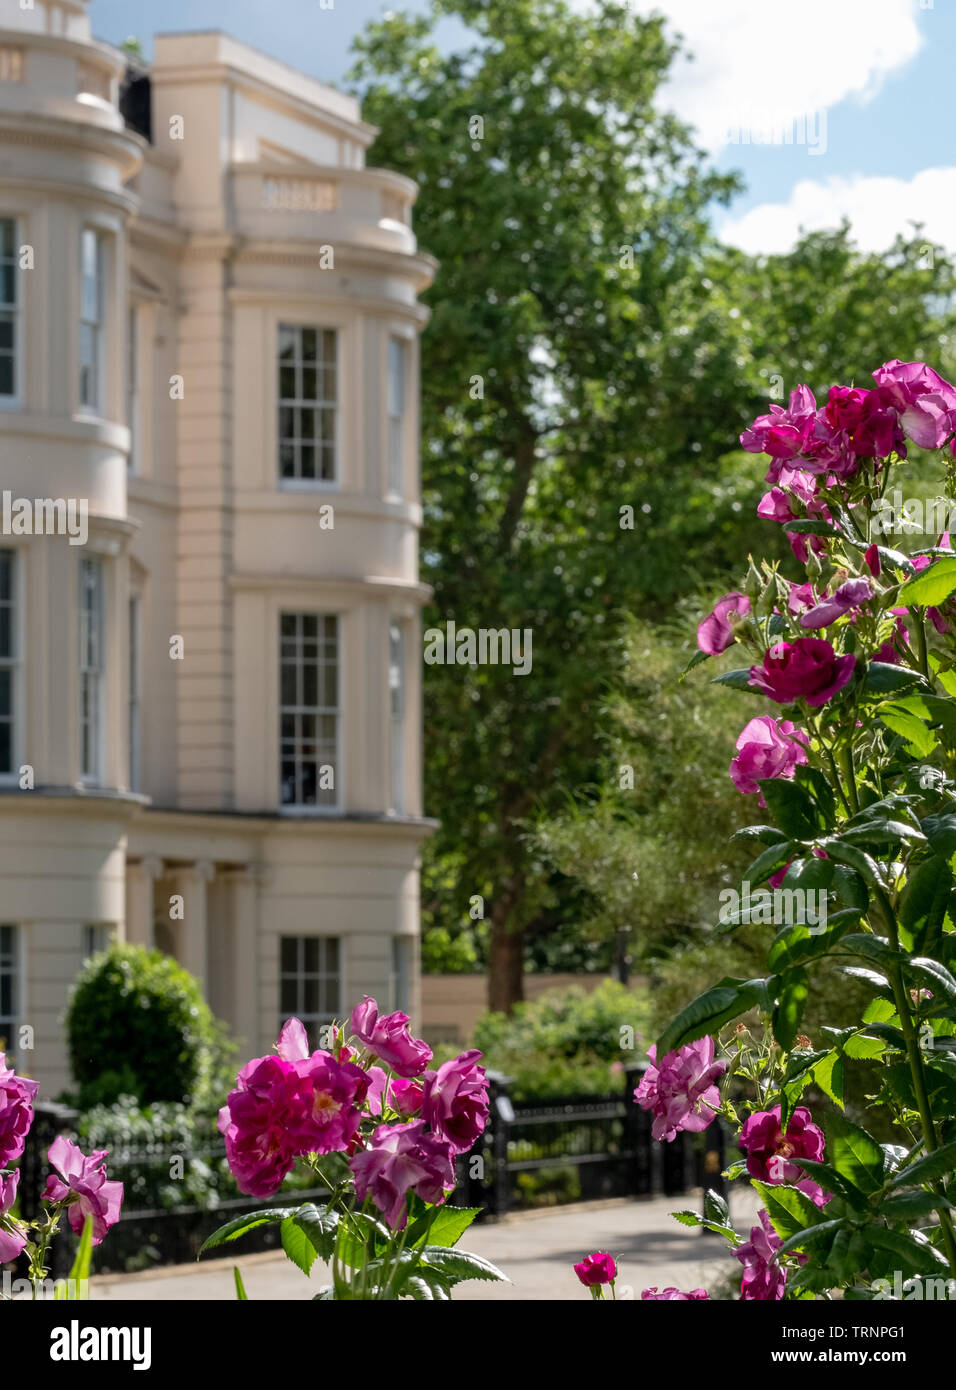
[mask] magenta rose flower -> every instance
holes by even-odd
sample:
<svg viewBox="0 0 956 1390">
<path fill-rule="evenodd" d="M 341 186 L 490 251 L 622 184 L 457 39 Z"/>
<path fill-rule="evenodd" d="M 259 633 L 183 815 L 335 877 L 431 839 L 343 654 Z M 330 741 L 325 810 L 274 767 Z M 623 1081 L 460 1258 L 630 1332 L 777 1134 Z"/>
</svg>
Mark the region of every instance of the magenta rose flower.
<svg viewBox="0 0 956 1390">
<path fill-rule="evenodd" d="M 778 778 L 792 779 L 796 766 L 807 763 L 807 735 L 788 720 L 777 721 L 772 716 L 759 716 L 749 721 L 736 740 L 737 753 L 730 765 L 730 777 L 738 791 L 744 794 L 760 793 L 758 802 L 762 807 L 766 804 L 759 785 L 762 780 Z"/>
<path fill-rule="evenodd" d="M 845 430 L 851 432 L 859 426 L 863 419 L 865 399 L 869 393 L 866 389 L 834 385 L 829 390 L 827 404 L 825 408 L 825 419 L 833 431 Z"/>
<path fill-rule="evenodd" d="M 369 1195 L 393 1230 L 403 1230 L 407 1220 L 406 1195 L 413 1192 L 430 1204 L 441 1203 L 455 1184 L 452 1146 L 438 1136 L 427 1132 L 423 1119 L 406 1123 L 380 1126 L 372 1135 L 369 1146 L 353 1155 L 349 1164 L 354 1177 L 356 1196 L 361 1203 Z"/>
<path fill-rule="evenodd" d="M 636 1103 L 653 1114 L 652 1135 L 655 1140 L 671 1142 L 680 1131 L 699 1132 L 707 1128 L 720 1104 L 719 1091 L 714 1083 L 727 1067 L 723 1061 L 714 1061 L 714 1039 L 707 1036 L 667 1054 L 658 1065 L 655 1045 L 647 1049 L 650 1063 L 634 1093 Z"/>
<path fill-rule="evenodd" d="M 779 642 L 768 650 L 762 666 L 752 666 L 748 684 L 779 703 L 788 704 L 802 698 L 810 706 L 822 706 L 851 680 L 855 669 L 855 658 L 852 654 L 838 657 L 829 641 L 818 638 L 798 638 L 793 643 Z"/>
<path fill-rule="evenodd" d="M 81 1234 L 87 1217 L 93 1220 L 92 1245 L 99 1245 L 110 1228 L 118 1221 L 123 1197 L 123 1182 L 108 1180 L 104 1163 L 109 1151 L 95 1151 L 89 1156 L 84 1155 L 76 1144 L 62 1134 L 54 1140 L 48 1151 L 48 1159 L 58 1173 L 48 1176 L 42 1200 L 67 1203 L 68 1218 L 74 1233 Z"/>
<path fill-rule="evenodd" d="M 368 1068 L 369 1083 L 367 1099 L 369 1113 L 380 1116 L 383 1112 L 383 1097 L 388 1107 L 407 1118 L 417 1115 L 421 1111 L 423 1091 L 423 1083 L 409 1079 L 389 1077 L 384 1070 L 375 1065 Z"/>
<path fill-rule="evenodd" d="M 358 1066 L 351 1062 L 340 1063 L 328 1052 L 316 1051 L 309 1058 L 293 1064 L 299 1079 L 297 1098 L 299 1107 L 294 1118 L 294 1131 L 298 1154 L 314 1153 L 323 1154 L 347 1149 L 354 1138 L 361 1120 L 360 1108 L 366 1097 L 369 1081 L 367 1074 Z"/>
<path fill-rule="evenodd" d="M 432 1130 L 448 1141 L 455 1153 L 468 1152 L 486 1128 L 489 1111 L 486 1071 L 476 1063 L 482 1054 L 479 1050 L 471 1049 L 444 1063 L 435 1071 L 425 1071 L 421 1101 L 422 1116 Z"/>
<path fill-rule="evenodd" d="M 13 1260 L 19 1255 L 26 1245 L 26 1235 L 18 1222 L 8 1215 L 15 1201 L 19 1180 L 19 1171 L 15 1170 L 6 1176 L 0 1175 L 0 1264 Z"/>
<path fill-rule="evenodd" d="M 716 655 L 727 649 L 734 640 L 734 620 L 748 616 L 751 607 L 749 599 L 743 593 L 733 592 L 726 595 L 718 601 L 712 613 L 702 621 L 698 628 L 698 643 L 700 650 L 710 655 Z"/>
<path fill-rule="evenodd" d="M 816 401 L 808 386 L 800 385 L 791 393 L 788 408 L 772 404 L 769 413 L 756 419 L 751 427 L 740 436 L 741 445 L 747 452 L 766 453 L 775 461 L 792 459 L 804 451 L 815 422 Z"/>
<path fill-rule="evenodd" d="M 800 616 L 799 621 L 802 627 L 815 629 L 822 628 L 853 611 L 860 608 L 873 598 L 873 587 L 867 578 L 856 578 L 847 581 L 838 587 L 832 596 L 825 598 Z"/>
<path fill-rule="evenodd" d="M 611 1284 L 617 1278 L 617 1269 L 614 1259 L 608 1252 L 595 1252 L 588 1255 L 580 1262 L 573 1266 L 575 1273 L 582 1284 L 588 1287 Z"/>
<path fill-rule="evenodd" d="M 782 1241 L 772 1227 L 766 1209 L 761 1209 L 758 1214 L 760 1225 L 752 1227 L 749 1241 L 741 1245 L 734 1251 L 734 1255 L 741 1263 L 744 1269 L 741 1285 L 741 1301 L 778 1301 L 783 1299 L 786 1282 L 786 1272 L 779 1262 L 774 1260 L 775 1253 L 782 1246 Z"/>
<path fill-rule="evenodd" d="M 956 389 L 925 363 L 905 363 L 893 358 L 873 373 L 883 401 L 898 411 L 903 431 L 920 447 L 930 449 L 940 448 L 953 432 L 956 409 Z"/>
<path fill-rule="evenodd" d="M 659 1291 L 656 1285 L 642 1291 L 641 1296 L 642 1301 L 697 1301 L 709 1299 L 709 1295 L 706 1290 L 699 1288 L 686 1292 L 681 1291 L 674 1287 L 670 1286 Z"/>
<path fill-rule="evenodd" d="M 798 1160 L 804 1158 L 818 1162 L 823 1160 L 825 1144 L 823 1131 L 812 1122 L 810 1111 L 805 1106 L 794 1109 L 784 1136 L 780 1124 L 781 1109 L 779 1105 L 769 1111 L 753 1113 L 745 1123 L 740 1138 L 740 1145 L 747 1153 L 747 1169 L 752 1177 L 773 1184 L 793 1184 L 804 1176 Z"/>
<path fill-rule="evenodd" d="M 16 1075 L 12 1069 L 6 1066 L 5 1054 L 0 1053 L 0 1168 L 5 1167 L 20 1158 L 23 1154 L 26 1137 L 33 1120 L 33 1103 L 38 1090 L 38 1083 Z"/>
<path fill-rule="evenodd" d="M 380 1018 L 377 1002 L 366 995 L 362 1002 L 353 1009 L 351 1020 L 351 1031 L 365 1047 L 400 1076 L 408 1078 L 419 1077 L 432 1059 L 432 1051 L 424 1041 L 412 1038 L 409 1032 L 409 1016 L 399 1011 Z"/>
</svg>

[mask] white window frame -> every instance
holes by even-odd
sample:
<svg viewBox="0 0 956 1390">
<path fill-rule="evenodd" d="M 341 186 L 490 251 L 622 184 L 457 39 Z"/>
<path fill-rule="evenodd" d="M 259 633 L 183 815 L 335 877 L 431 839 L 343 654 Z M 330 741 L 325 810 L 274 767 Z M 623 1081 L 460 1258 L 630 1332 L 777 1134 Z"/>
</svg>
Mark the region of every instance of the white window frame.
<svg viewBox="0 0 956 1390">
<path fill-rule="evenodd" d="M 16 1055 L 18 1030 L 22 1012 L 22 1000 L 23 976 L 21 931 L 17 924 L 2 922 L 0 926 L 0 975 L 6 976 L 10 981 L 11 1011 L 6 1015 L 0 1015 L 0 1052 L 4 1051 Z M 3 951 L 2 929 L 8 929 L 12 934 L 12 949 L 8 952 Z M 9 1024 L 9 1035 L 6 1031 Z"/>
<path fill-rule="evenodd" d="M 80 269 L 78 387 L 79 408 L 82 413 L 101 418 L 106 414 L 104 400 L 105 384 L 106 272 L 106 247 L 104 233 L 97 227 L 83 226 L 80 237 Z M 85 260 L 89 237 L 93 239 L 95 260 L 94 275 L 94 305 L 91 316 L 87 313 Z M 84 332 L 90 330 L 93 344 L 92 363 L 87 364 L 84 352 Z M 93 373 L 92 399 L 83 399 L 87 391 L 85 372 L 89 364 Z"/>
<path fill-rule="evenodd" d="M 106 949 L 109 941 L 109 928 L 107 924 L 101 923 L 84 923 L 81 927 L 81 962 L 84 963 L 94 955 Z"/>
<path fill-rule="evenodd" d="M 22 349 L 23 321 L 23 295 L 24 281 L 19 264 L 20 228 L 19 220 L 14 214 L 4 213 L 0 215 L 0 223 L 12 224 L 13 251 L 9 257 L 2 253 L 2 240 L 0 240 L 0 265 L 11 264 L 13 269 L 14 298 L 12 304 L 0 304 L 0 313 L 10 316 L 13 326 L 12 358 L 14 390 L 11 394 L 0 393 L 0 409 L 22 409 L 23 354 Z"/>
<path fill-rule="evenodd" d="M 20 759 L 20 743 L 22 699 L 22 646 L 21 639 L 23 606 L 21 577 L 23 568 L 17 547 L 0 547 L 0 555 L 9 557 L 11 578 L 12 598 L 8 601 L 0 600 L 2 606 L 9 606 L 11 615 L 11 652 L 9 656 L 0 655 L 0 669 L 10 671 L 11 718 L 10 729 L 11 768 L 7 771 L 0 769 L 0 785 L 12 785 L 18 782 Z"/>
<path fill-rule="evenodd" d="M 303 935 L 283 935 L 278 939 L 279 993 L 279 1028 L 291 1017 L 296 1017 L 306 1026 L 313 1050 L 320 1046 L 319 1030 L 340 1016 L 344 995 L 344 942 L 342 936 L 313 934 Z M 316 980 L 319 995 L 318 1004 L 327 1003 L 329 1007 L 310 1010 L 305 1007 L 305 989 L 307 980 Z M 306 942 L 317 942 L 318 968 L 314 971 L 305 970 Z M 283 968 L 284 947 L 286 942 L 296 943 L 296 965 L 291 971 Z M 284 986 L 290 982 L 294 983 L 294 1008 L 283 1009 L 283 1000 L 289 1001 Z M 333 979 L 336 984 L 335 1003 L 326 998 L 325 985 Z M 331 942 L 336 946 L 336 969 L 330 969 L 328 965 Z"/>
<path fill-rule="evenodd" d="M 141 791 L 142 769 L 142 698 L 141 664 L 142 635 L 142 599 L 139 593 L 134 592 L 129 595 L 128 602 L 128 768 L 129 791 L 136 792 Z"/>
<path fill-rule="evenodd" d="M 297 322 L 283 318 L 278 322 L 275 350 L 276 415 L 276 475 L 280 489 L 314 491 L 337 490 L 341 487 L 342 355 L 342 330 L 336 324 Z M 324 410 L 332 411 L 331 449 L 332 453 L 332 472 L 330 477 L 304 476 L 299 472 L 287 477 L 283 473 L 282 450 L 290 444 L 294 451 L 294 467 L 301 468 L 301 448 L 310 446 L 295 428 L 292 436 L 284 436 L 282 430 L 282 414 L 284 410 L 301 411 L 315 411 L 314 426 L 318 425 L 319 413 Z M 302 385 L 302 371 L 307 367 L 302 350 L 302 333 L 312 330 L 316 335 L 316 395 L 314 399 L 305 396 Z M 296 348 L 291 364 L 295 373 L 295 396 L 283 396 L 281 383 L 283 367 L 290 365 L 281 357 L 283 333 L 295 334 Z M 330 366 L 334 377 L 334 395 L 330 400 L 319 394 L 320 371 L 324 386 L 325 368 Z M 331 364 L 319 356 L 322 336 L 327 333 L 333 335 L 334 355 Z M 319 466 L 317 436 L 314 432 L 312 440 L 315 467 Z"/>
<path fill-rule="evenodd" d="M 340 815 L 342 808 L 343 621 L 338 612 L 293 609 L 281 609 L 278 619 L 279 668 L 278 673 L 278 714 L 279 800 L 281 813 L 289 815 Z M 302 620 L 316 618 L 316 641 L 321 646 L 327 639 L 324 626 L 327 622 L 335 623 L 335 706 L 327 706 L 321 701 L 324 652 L 317 654 L 316 705 L 309 705 L 301 698 L 288 705 L 283 702 L 282 681 L 283 667 L 288 659 L 283 650 L 287 641 L 294 641 L 299 648 L 308 640 L 302 629 Z M 318 784 L 321 767 L 329 761 L 333 768 L 334 786 L 332 799 L 313 803 L 283 800 L 283 767 L 287 738 L 283 732 L 283 719 L 289 716 L 294 718 L 313 717 L 316 721 L 316 736 L 312 740 L 298 733 L 291 736 L 295 744 L 314 743 L 316 750 L 316 795 L 320 795 Z M 318 720 L 324 716 L 333 716 L 335 721 L 334 751 L 331 759 L 319 750 Z M 296 671 L 296 697 L 303 696 L 305 659 L 301 650 L 292 658 Z M 300 765 L 310 762 L 293 751 L 297 794 L 301 787 Z M 296 619 L 296 634 L 290 638 L 283 635 L 283 621 L 286 617 Z"/>
<path fill-rule="evenodd" d="M 407 426 L 408 410 L 409 346 L 406 338 L 390 333 L 387 344 L 386 393 L 387 416 L 386 421 L 386 449 L 387 491 L 390 496 L 404 497 L 406 488 Z"/>
<path fill-rule="evenodd" d="M 78 606 L 80 726 L 80 782 L 89 785 L 102 785 L 105 719 L 106 679 L 106 650 L 105 571 L 102 559 L 93 556 L 80 558 Z M 95 604 L 87 607 L 87 594 L 93 590 L 87 579 L 93 574 L 97 576 L 95 588 Z M 87 695 L 92 695 L 92 710 L 87 702 Z M 88 746 L 92 753 L 90 759 L 85 756 Z"/>
<path fill-rule="evenodd" d="M 397 619 L 391 618 L 389 625 L 388 680 L 389 692 L 390 760 L 390 808 L 393 813 L 400 814 L 406 810 L 406 759 L 405 754 L 407 699 L 407 653 L 408 645 L 405 626 Z"/>
</svg>

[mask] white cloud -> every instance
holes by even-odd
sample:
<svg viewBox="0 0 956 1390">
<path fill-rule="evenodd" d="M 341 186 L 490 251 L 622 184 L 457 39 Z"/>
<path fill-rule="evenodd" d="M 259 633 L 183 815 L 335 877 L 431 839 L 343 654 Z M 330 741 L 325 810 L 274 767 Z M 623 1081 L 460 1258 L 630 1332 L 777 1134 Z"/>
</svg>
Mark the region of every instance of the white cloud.
<svg viewBox="0 0 956 1390">
<path fill-rule="evenodd" d="M 877 93 L 885 77 L 913 59 L 924 43 L 916 21 L 920 0 L 631 0 L 642 15 L 656 10 L 670 21 L 671 33 L 680 33 L 695 61 L 678 59 L 660 99 L 697 128 L 700 142 L 714 152 L 727 143 L 728 131 L 755 125 L 786 123 L 829 108 L 849 98 L 865 103 Z M 573 0 L 582 10 L 589 0 Z"/>
<path fill-rule="evenodd" d="M 855 239 L 864 250 L 885 251 L 898 232 L 909 233 L 913 222 L 923 223 L 927 241 L 938 242 L 956 252 L 956 231 L 951 212 L 956 203 L 956 167 L 924 169 L 910 179 L 868 176 L 834 177 L 824 181 L 802 180 L 795 185 L 787 202 L 760 204 L 739 216 L 725 219 L 718 228 L 721 239 L 750 253 L 774 253 L 789 250 L 802 229 L 809 231 L 838 226 L 843 217 L 850 219 Z"/>
</svg>

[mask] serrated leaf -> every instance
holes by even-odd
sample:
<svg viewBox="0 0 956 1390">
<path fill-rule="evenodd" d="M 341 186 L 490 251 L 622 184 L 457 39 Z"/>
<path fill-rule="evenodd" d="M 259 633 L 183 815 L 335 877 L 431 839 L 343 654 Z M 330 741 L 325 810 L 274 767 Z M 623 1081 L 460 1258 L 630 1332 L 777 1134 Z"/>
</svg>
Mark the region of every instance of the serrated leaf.
<svg viewBox="0 0 956 1390">
<path fill-rule="evenodd" d="M 730 977 L 726 977 L 690 1003 L 669 1025 L 658 1041 L 657 1056 L 662 1059 L 670 1051 L 716 1031 L 726 1023 L 753 1008 L 765 998 L 767 981 L 762 979 L 746 981 Z"/>
<path fill-rule="evenodd" d="M 838 1112 L 828 1112 L 824 1117 L 824 1130 L 826 1137 L 826 1149 L 828 1160 L 835 1170 L 860 1192 L 869 1195 L 881 1189 L 883 1184 L 884 1155 L 879 1143 L 863 1130 Z"/>
<path fill-rule="evenodd" d="M 478 1280 L 510 1282 L 504 1274 L 490 1261 L 473 1253 L 429 1245 L 424 1248 L 419 1269 L 423 1273 L 428 1268 L 437 1269 L 447 1284 L 453 1284 L 474 1279 Z"/>
<path fill-rule="evenodd" d="M 952 558 L 940 557 L 929 567 L 910 579 L 900 588 L 898 601 L 900 605 L 916 605 L 926 607 L 939 607 L 956 589 L 956 557 Z"/>
<path fill-rule="evenodd" d="M 895 1174 L 890 1183 L 891 1188 L 915 1186 L 929 1184 L 951 1176 L 956 1169 L 956 1142 L 952 1142 L 915 1161 Z"/>
<path fill-rule="evenodd" d="M 294 1212 L 295 1208 L 284 1207 L 280 1208 L 267 1208 L 238 1217 L 220 1227 L 207 1238 L 200 1248 L 199 1255 L 216 1246 L 234 1241 L 249 1231 L 261 1225 L 283 1221 Z"/>
<path fill-rule="evenodd" d="M 787 1240 L 808 1228 L 819 1224 L 819 1210 L 810 1198 L 793 1186 L 769 1184 L 754 1180 L 752 1185 L 759 1193 L 767 1210 L 770 1221 L 778 1235 Z"/>
</svg>

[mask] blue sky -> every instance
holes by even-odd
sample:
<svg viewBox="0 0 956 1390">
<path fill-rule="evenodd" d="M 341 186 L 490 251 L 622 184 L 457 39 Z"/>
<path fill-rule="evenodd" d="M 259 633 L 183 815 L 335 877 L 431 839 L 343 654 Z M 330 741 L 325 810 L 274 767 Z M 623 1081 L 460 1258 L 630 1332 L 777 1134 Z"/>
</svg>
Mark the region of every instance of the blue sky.
<svg viewBox="0 0 956 1390">
<path fill-rule="evenodd" d="M 679 64 L 662 100 L 692 122 L 719 168 L 740 168 L 749 187 L 726 214 L 718 211 L 714 221 L 722 235 L 752 251 L 786 249 L 801 226 L 825 226 L 849 215 L 861 244 L 881 250 L 910 219 L 924 221 L 928 236 L 956 248 L 956 146 L 950 96 L 956 52 L 956 0 L 656 0 L 631 0 L 638 11 L 660 10 L 684 37 L 696 61 Z M 90 11 L 95 35 L 117 44 L 132 31 L 150 48 L 154 32 L 217 27 L 322 79 L 344 85 L 352 38 L 387 9 L 424 10 L 424 0 L 333 0 L 333 9 L 321 9 L 319 0 L 135 0 L 92 0 Z M 444 32 L 451 43 L 460 31 L 449 24 Z M 757 144 L 763 130 L 772 143 Z M 591 0 L 571 0 L 585 10 Z"/>
</svg>

